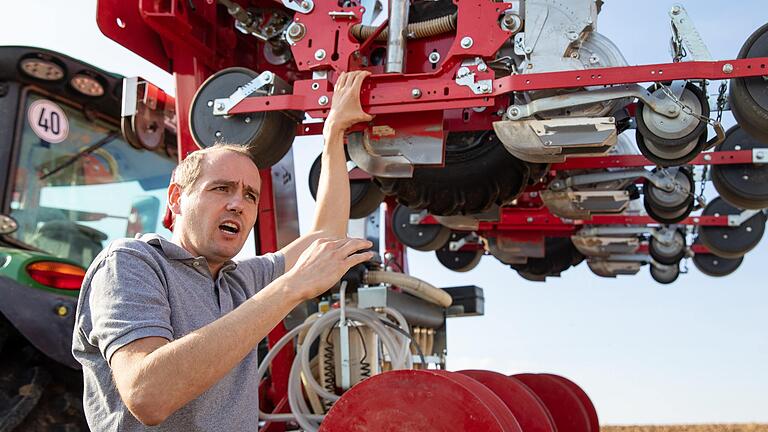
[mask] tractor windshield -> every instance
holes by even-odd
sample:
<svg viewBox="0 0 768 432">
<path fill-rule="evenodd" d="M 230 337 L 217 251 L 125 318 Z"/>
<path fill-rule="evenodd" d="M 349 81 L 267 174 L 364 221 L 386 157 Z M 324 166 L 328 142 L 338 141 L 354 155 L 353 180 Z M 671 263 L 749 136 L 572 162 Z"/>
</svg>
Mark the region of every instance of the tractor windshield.
<svg viewBox="0 0 768 432">
<path fill-rule="evenodd" d="M 17 240 L 61 258 L 71 259 L 87 267 L 99 252 L 112 240 L 123 237 L 132 237 L 138 233 L 155 232 L 168 235 L 161 224 L 166 204 L 165 192 L 176 161 L 165 154 L 134 148 L 122 139 L 119 130 L 104 123 L 81 111 L 30 92 L 26 97 L 19 144 L 16 155 L 16 169 L 12 180 L 10 209 L 20 228 L 13 235 Z"/>
</svg>

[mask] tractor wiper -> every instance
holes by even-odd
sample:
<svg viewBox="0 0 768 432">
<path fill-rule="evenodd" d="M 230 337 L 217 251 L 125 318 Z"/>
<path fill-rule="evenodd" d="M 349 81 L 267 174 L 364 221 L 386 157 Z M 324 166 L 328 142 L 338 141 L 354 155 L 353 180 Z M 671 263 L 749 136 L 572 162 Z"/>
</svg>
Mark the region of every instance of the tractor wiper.
<svg viewBox="0 0 768 432">
<path fill-rule="evenodd" d="M 50 171 L 40 176 L 39 180 L 43 180 L 57 173 L 63 169 L 71 165 L 85 155 L 87 155 L 111 142 L 120 135 L 114 131 L 90 146 L 84 149 Z"/>
</svg>

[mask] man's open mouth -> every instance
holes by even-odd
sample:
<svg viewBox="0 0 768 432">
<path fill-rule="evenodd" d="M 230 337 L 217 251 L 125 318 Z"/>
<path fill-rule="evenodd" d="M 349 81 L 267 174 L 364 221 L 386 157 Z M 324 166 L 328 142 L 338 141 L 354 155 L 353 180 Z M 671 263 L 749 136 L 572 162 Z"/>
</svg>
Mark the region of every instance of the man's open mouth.
<svg viewBox="0 0 768 432">
<path fill-rule="evenodd" d="M 237 234 L 240 230 L 240 228 L 238 224 L 231 222 L 225 222 L 219 225 L 219 229 L 228 233 Z"/>
</svg>

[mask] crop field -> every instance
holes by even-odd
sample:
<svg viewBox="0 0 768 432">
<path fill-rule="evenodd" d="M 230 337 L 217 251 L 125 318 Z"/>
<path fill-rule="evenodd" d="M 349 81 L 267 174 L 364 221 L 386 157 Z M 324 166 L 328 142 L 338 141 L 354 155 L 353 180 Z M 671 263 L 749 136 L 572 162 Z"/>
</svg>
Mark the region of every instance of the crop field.
<svg viewBox="0 0 768 432">
<path fill-rule="evenodd" d="M 768 432 L 768 424 L 707 424 L 703 425 L 686 425 L 664 426 L 655 426 L 651 425 L 641 426 L 601 426 L 601 432 Z"/>
</svg>

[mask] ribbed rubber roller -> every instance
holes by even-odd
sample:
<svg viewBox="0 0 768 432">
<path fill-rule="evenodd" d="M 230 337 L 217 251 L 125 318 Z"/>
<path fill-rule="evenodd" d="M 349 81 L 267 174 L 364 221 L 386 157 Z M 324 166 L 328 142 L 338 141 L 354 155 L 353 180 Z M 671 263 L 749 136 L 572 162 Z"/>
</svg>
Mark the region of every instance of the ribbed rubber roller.
<svg viewBox="0 0 768 432">
<path fill-rule="evenodd" d="M 503 401 L 519 423 L 524 432 L 557 432 L 554 420 L 541 399 L 527 386 L 515 378 L 495 372 L 484 370 L 463 370 L 458 373 L 471 377 L 491 390 Z"/>
<path fill-rule="evenodd" d="M 393 432 L 410 431 L 451 432 L 455 431 L 480 432 L 523 432 L 512 414 L 501 399 L 485 386 L 467 376 L 453 372 L 429 370 L 402 370 L 386 372 L 369 378 L 348 390 L 333 406 L 321 424 L 319 432 Z"/>
<path fill-rule="evenodd" d="M 595 408 L 591 400 L 585 391 L 578 385 L 572 381 L 564 377 L 553 374 L 542 374 L 549 377 L 550 377 L 559 381 L 573 391 L 581 403 L 587 414 L 589 420 L 590 430 L 593 432 L 599 432 L 600 430 L 599 419 Z"/>
<path fill-rule="evenodd" d="M 512 376 L 522 382 L 537 394 L 544 403 L 552 416 L 558 431 L 577 432 L 592 432 L 589 417 L 578 396 L 565 384 L 559 380 L 545 374 L 518 374 Z"/>
</svg>

